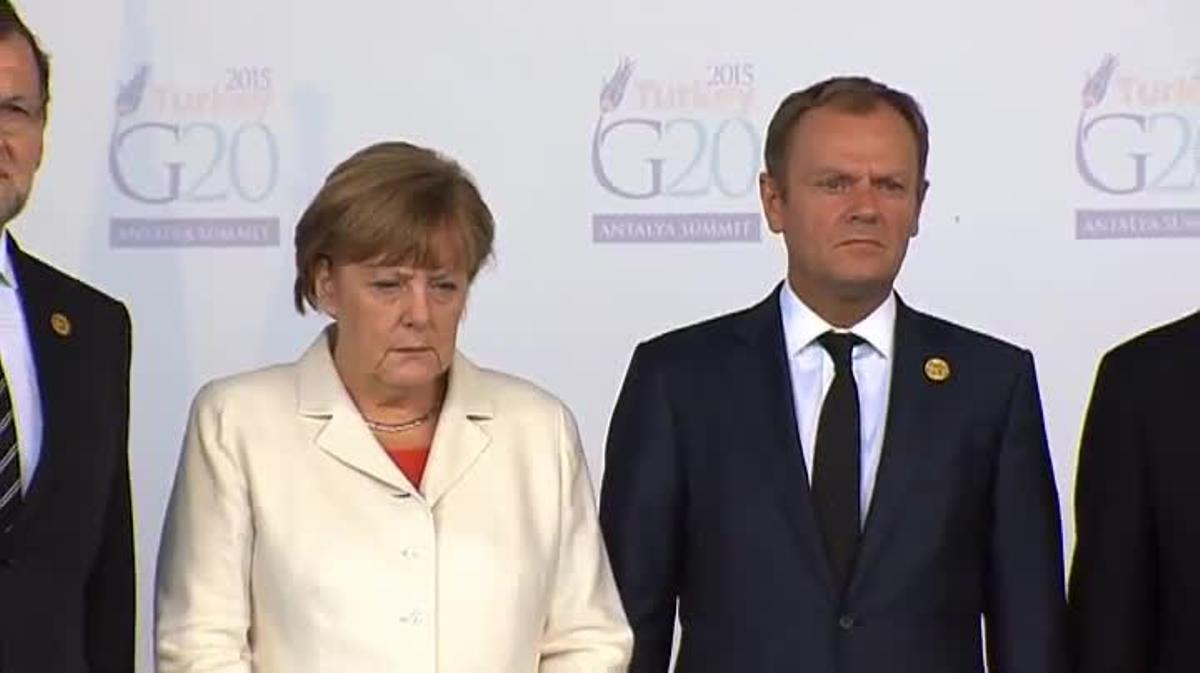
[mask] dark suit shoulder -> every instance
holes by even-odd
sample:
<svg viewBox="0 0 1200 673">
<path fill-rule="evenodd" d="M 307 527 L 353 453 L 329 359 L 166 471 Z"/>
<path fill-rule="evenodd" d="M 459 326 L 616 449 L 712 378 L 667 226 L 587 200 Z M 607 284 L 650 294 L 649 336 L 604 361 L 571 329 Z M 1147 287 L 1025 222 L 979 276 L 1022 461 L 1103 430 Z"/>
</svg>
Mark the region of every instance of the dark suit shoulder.
<svg viewBox="0 0 1200 673">
<path fill-rule="evenodd" d="M 640 347 L 643 357 L 659 363 L 675 361 L 694 364 L 698 358 L 718 358 L 732 346 L 768 336 L 772 339 L 783 337 L 777 295 L 773 294 L 756 305 L 672 330 L 644 342 Z M 1027 349 L 982 332 L 945 319 L 913 309 L 902 302 L 897 307 L 897 332 L 907 332 L 934 354 L 940 349 L 974 359 L 1014 365 L 1028 360 L 1030 356 Z"/>
<path fill-rule="evenodd" d="M 63 312 L 69 315 L 86 317 L 88 323 L 108 332 L 114 338 L 127 341 L 130 330 L 130 318 L 125 304 L 92 286 L 23 251 L 10 239 L 10 253 L 26 312 Z"/>
<path fill-rule="evenodd" d="M 725 350 L 742 338 L 747 323 L 759 319 L 763 307 L 759 305 L 724 314 L 674 329 L 654 337 L 640 344 L 639 349 L 644 357 L 659 362 L 695 362 L 696 358 L 708 357 Z"/>
<path fill-rule="evenodd" d="M 1200 369 L 1200 313 L 1195 313 L 1144 332 L 1114 347 L 1105 354 L 1101 362 L 1101 367 L 1113 379 L 1133 387 L 1141 387 L 1145 382 L 1185 386 L 1190 389 Z"/>
<path fill-rule="evenodd" d="M 53 286 L 56 292 L 70 294 L 71 300 L 94 305 L 102 310 L 125 312 L 124 304 L 94 287 L 34 256 L 20 252 L 21 283 L 43 284 L 47 286 Z"/>
<path fill-rule="evenodd" d="M 1141 365 L 1145 365 L 1157 362 L 1166 363 L 1177 363 L 1181 355 L 1200 349 L 1200 311 L 1148 330 L 1118 345 L 1109 351 L 1106 357 L 1115 362 L 1133 361 Z"/>
<path fill-rule="evenodd" d="M 922 336 L 932 344 L 952 344 L 961 349 L 966 349 L 979 354 L 1005 358 L 1023 358 L 1027 352 L 1027 349 L 994 336 L 948 320 L 912 309 L 906 308 L 914 325 L 921 331 Z"/>
</svg>

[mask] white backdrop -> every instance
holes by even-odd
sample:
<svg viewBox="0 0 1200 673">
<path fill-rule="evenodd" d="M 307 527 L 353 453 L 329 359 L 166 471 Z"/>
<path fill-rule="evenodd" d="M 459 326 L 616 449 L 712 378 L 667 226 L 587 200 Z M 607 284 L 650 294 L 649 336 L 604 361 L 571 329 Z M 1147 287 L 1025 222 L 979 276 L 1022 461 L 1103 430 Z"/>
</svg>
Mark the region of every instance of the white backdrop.
<svg viewBox="0 0 1200 673">
<path fill-rule="evenodd" d="M 476 362 L 529 377 L 560 395 L 576 411 L 597 481 L 608 417 L 633 345 L 652 334 L 758 301 L 784 273 L 782 245 L 762 226 L 751 184 L 765 124 L 782 95 L 834 73 L 864 73 L 910 91 L 924 104 L 932 129 L 929 200 L 899 284 L 907 302 L 1034 349 L 1070 543 L 1072 479 L 1080 423 L 1097 358 L 1108 346 L 1196 307 L 1200 98 L 1200 5 L 1193 0 L 1010 0 L 1001 4 L 942 0 L 823 2 L 673 0 L 582 3 L 539 0 L 414 2 L 293 0 L 24 0 L 21 9 L 54 58 L 53 104 L 47 154 L 30 208 L 13 227 L 25 246 L 128 302 L 134 321 L 132 452 L 140 569 L 142 664 L 149 671 L 150 598 L 160 525 L 190 397 L 209 378 L 296 357 L 322 323 L 296 316 L 290 305 L 293 222 L 328 170 L 348 153 L 374 140 L 404 137 L 456 156 L 477 178 L 498 219 L 497 262 L 477 280 L 459 343 Z"/>
</svg>

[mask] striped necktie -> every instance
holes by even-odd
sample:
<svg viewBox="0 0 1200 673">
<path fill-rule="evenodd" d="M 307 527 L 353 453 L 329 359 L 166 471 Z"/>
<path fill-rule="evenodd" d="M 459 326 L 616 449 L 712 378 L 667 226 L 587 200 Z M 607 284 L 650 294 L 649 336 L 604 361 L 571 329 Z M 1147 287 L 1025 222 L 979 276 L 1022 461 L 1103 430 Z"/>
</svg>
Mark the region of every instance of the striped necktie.
<svg viewBox="0 0 1200 673">
<path fill-rule="evenodd" d="M 14 409 L 7 379 L 3 372 L 3 366 L 0 362 L 0 530 L 5 530 L 12 525 L 21 504 L 21 475 L 16 424 L 14 414 Z"/>
</svg>

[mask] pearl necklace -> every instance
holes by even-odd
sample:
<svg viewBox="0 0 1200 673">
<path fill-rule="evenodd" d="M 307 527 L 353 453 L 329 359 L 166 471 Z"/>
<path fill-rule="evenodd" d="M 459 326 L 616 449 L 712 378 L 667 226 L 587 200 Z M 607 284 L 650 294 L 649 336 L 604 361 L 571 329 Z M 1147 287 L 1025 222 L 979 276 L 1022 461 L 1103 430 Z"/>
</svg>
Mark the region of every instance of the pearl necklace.
<svg viewBox="0 0 1200 673">
<path fill-rule="evenodd" d="M 430 420 L 433 416 L 434 410 L 432 409 L 422 415 L 412 419 L 398 423 L 389 423 L 373 420 L 363 415 L 363 420 L 370 429 L 377 432 L 386 433 L 400 433 L 421 426 Z"/>
</svg>

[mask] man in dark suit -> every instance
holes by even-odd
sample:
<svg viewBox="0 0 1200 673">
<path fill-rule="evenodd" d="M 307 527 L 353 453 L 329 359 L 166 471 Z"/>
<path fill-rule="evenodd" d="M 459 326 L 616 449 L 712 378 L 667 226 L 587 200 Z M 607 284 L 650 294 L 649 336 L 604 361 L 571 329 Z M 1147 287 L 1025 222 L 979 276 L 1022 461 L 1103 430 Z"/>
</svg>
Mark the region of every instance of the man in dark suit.
<svg viewBox="0 0 1200 673">
<path fill-rule="evenodd" d="M 981 673 L 986 659 L 992 672 L 1062 673 L 1066 667 L 1063 572 L 1059 509 L 1031 354 L 1026 351 L 908 308 L 894 295 L 893 284 L 917 222 L 926 187 L 927 128 L 913 98 L 865 78 L 834 78 L 786 97 L 769 125 L 760 194 L 771 230 L 783 235 L 788 255 L 788 279 L 757 306 L 662 335 L 636 348 L 609 429 L 600 516 L 625 609 L 636 634 L 631 673 L 663 673 L 668 669 L 677 607 L 682 633 L 676 670 L 685 673 Z M 981 639 L 981 616 L 986 625 L 986 653 Z"/>
<path fill-rule="evenodd" d="M 123 305 L 21 251 L 5 226 L 22 210 L 41 159 L 48 98 L 48 64 L 35 39 L 6 0 L 0 4 L 0 375 L 0 673 L 132 673 L 134 666 L 134 560 L 127 450 L 130 340 L 129 318 Z"/>
<path fill-rule="evenodd" d="M 1200 511 L 1196 498 L 1200 456 L 1194 421 L 1200 402 L 1200 312 L 1144 334 L 1112 350 L 1101 360 L 1083 430 L 1076 485 L 1076 543 L 1070 582 L 1068 621 L 1076 673 L 1194 673 L 1200 670 L 1200 549 Z"/>
</svg>

